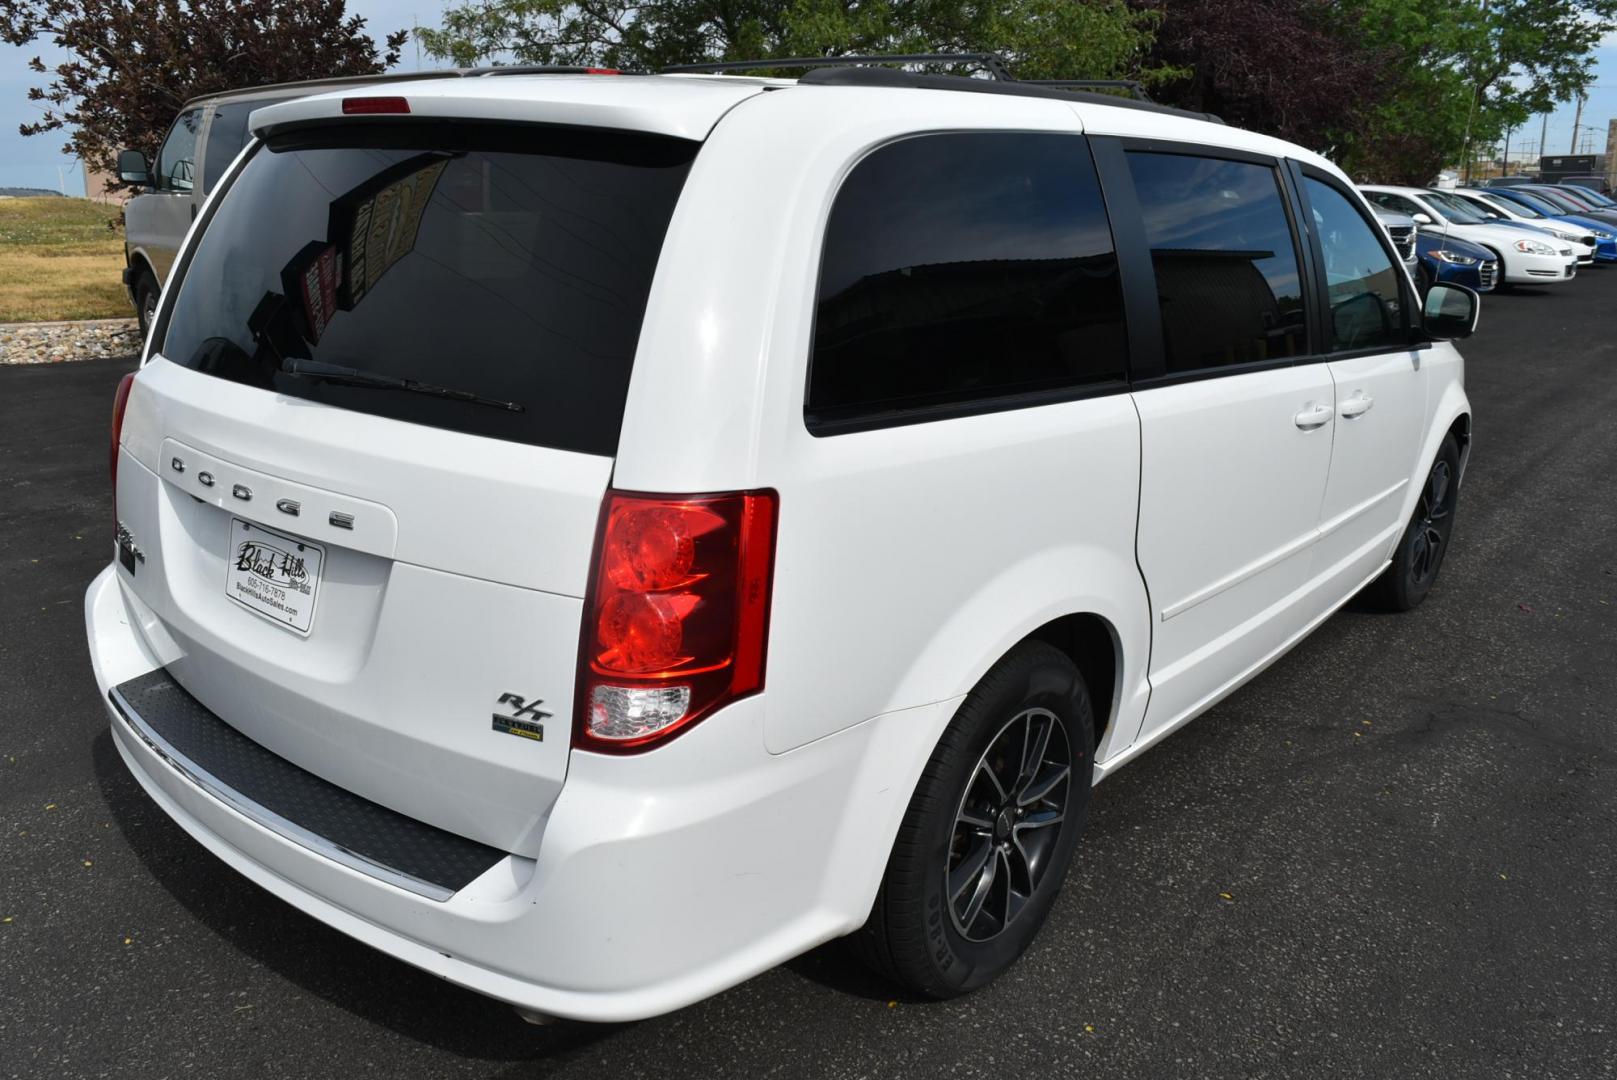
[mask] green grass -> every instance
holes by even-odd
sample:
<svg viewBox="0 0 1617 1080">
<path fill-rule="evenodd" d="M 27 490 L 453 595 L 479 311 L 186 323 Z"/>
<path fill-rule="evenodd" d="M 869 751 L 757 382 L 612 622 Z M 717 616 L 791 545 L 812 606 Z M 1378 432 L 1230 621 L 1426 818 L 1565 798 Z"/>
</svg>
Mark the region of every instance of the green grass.
<svg viewBox="0 0 1617 1080">
<path fill-rule="evenodd" d="M 119 277 L 124 262 L 119 206 L 63 197 L 0 198 L 0 322 L 132 317 L 133 311 Z"/>
</svg>

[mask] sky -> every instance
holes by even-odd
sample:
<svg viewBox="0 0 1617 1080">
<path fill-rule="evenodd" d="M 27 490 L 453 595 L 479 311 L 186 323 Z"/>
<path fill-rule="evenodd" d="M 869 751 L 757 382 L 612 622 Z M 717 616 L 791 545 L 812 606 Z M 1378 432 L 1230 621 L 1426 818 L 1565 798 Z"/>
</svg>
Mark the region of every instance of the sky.
<svg viewBox="0 0 1617 1080">
<path fill-rule="evenodd" d="M 29 59 L 38 54 L 50 65 L 62 57 L 45 42 L 19 48 L 0 42 L 0 185 L 60 189 L 71 195 L 83 195 L 82 171 L 77 162 L 60 152 L 65 140 L 61 132 L 27 137 L 18 134 L 18 126 L 39 116 L 39 107 L 25 98 L 28 87 L 44 84 L 26 67 Z M 1603 150 L 1608 122 L 1617 117 L 1617 34 L 1612 34 L 1597 51 L 1598 71 L 1584 111 L 1579 145 L 1593 127 L 1595 153 Z M 367 31 L 379 40 L 389 31 L 418 24 L 433 26 L 440 22 L 444 0 L 349 0 L 349 10 L 368 19 Z M 1572 153 L 1574 106 L 1569 103 L 1550 116 L 1546 141 L 1551 153 Z M 1541 121 L 1535 119 L 1511 137 L 1511 157 L 1519 160 L 1525 152 L 1537 153 Z M 411 71 L 419 66 L 413 42 L 406 44 L 400 67 Z"/>
<path fill-rule="evenodd" d="M 70 195 L 84 195 L 82 170 L 77 161 L 60 152 L 67 140 L 63 131 L 25 137 L 18 133 L 19 125 L 37 119 L 42 109 L 26 98 L 28 87 L 44 86 L 48 79 L 27 69 L 30 58 L 38 55 L 51 67 L 66 56 L 43 40 L 21 49 L 0 41 L 0 187 L 17 186 L 63 190 Z M 441 20 L 445 0 L 348 0 L 348 10 L 367 19 L 366 32 L 380 43 L 388 32 L 417 25 L 436 26 Z M 428 58 L 418 65 L 413 40 L 403 48 L 399 70 L 413 70 L 420 66 L 438 66 Z"/>
</svg>

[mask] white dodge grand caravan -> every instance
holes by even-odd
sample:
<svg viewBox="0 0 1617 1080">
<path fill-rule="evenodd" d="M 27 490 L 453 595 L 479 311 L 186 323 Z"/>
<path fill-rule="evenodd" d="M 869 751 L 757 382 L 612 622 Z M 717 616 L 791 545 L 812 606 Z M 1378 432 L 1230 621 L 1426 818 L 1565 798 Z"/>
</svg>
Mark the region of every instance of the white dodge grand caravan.
<svg viewBox="0 0 1617 1080">
<path fill-rule="evenodd" d="M 1393 609 L 1423 600 L 1450 544 L 1472 425 L 1454 339 L 1475 327 L 1476 294 L 1439 283 L 1421 308 L 1388 236 L 1337 168 L 1299 147 L 1142 102 L 1024 84 L 842 66 L 790 81 L 719 75 L 505 74 L 339 92 L 268 107 L 184 242 L 137 372 L 120 386 L 113 418 L 116 555 L 85 598 L 90 651 L 120 753 L 147 793 L 203 846 L 278 897 L 386 953 L 535 1014 L 608 1021 L 654 1015 L 711 995 L 827 940 L 855 932 L 871 961 L 916 992 L 943 997 L 984 985 L 1026 949 L 1062 885 L 1097 781 L 1261 671 L 1362 588 Z"/>
</svg>

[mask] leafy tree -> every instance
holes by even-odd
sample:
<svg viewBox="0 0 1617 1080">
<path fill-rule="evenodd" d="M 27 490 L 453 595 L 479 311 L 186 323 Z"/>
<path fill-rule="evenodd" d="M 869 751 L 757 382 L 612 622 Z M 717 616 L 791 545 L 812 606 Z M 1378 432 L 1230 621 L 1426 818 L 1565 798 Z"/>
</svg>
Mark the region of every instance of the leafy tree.
<svg viewBox="0 0 1617 1080">
<path fill-rule="evenodd" d="M 19 127 L 23 136 L 72 129 L 65 150 L 92 165 L 110 172 L 117 150 L 132 146 L 153 158 L 180 105 L 192 97 L 232 88 L 320 77 L 376 73 L 397 62 L 406 31 L 389 34 L 384 55 L 364 32 L 365 19 L 347 14 L 342 0 L 37 0 L 0 0 L 0 39 L 21 47 L 48 38 L 72 56 L 51 70 L 36 56 L 30 69 L 51 79 L 46 85 L 29 89 L 29 99 L 47 104 L 42 119 Z"/>
<path fill-rule="evenodd" d="M 1495 144 L 1505 129 L 1574 96 L 1595 80 L 1595 45 L 1617 25 L 1617 0 L 1492 0 L 1486 3 L 1436 3 L 1412 5 L 1402 0 L 1344 0 L 1344 9 L 1355 17 L 1357 30 L 1369 42 L 1396 50 L 1398 77 L 1389 93 L 1355 126 L 1343 132 L 1343 163 L 1352 173 L 1392 181 L 1425 183 L 1443 166 L 1472 157 L 1471 148 Z"/>
<path fill-rule="evenodd" d="M 1352 126 L 1355 117 L 1378 102 L 1390 89 L 1397 49 L 1366 39 L 1332 0 L 1250 0 L 1239 4 L 1222 0 L 1138 0 L 1163 15 L 1151 56 L 1155 61 L 1187 71 L 1186 77 L 1170 81 L 1153 92 L 1157 99 L 1195 111 L 1215 113 L 1231 124 L 1254 129 L 1318 149 L 1327 149 L 1339 131 Z"/>
<path fill-rule="evenodd" d="M 785 4 L 761 0 L 470 0 L 446 11 L 442 28 L 419 30 L 419 40 L 429 54 L 465 66 L 492 61 L 570 65 L 595 65 L 644 70 L 708 60 L 837 55 L 861 53 L 997 51 L 1006 57 L 1020 76 L 1028 78 L 1105 78 L 1128 74 L 1154 80 L 1176 72 L 1144 63 L 1160 13 L 1132 8 L 1123 0 L 898 0 L 888 3 L 859 3 L 848 0 L 791 0 Z"/>
</svg>

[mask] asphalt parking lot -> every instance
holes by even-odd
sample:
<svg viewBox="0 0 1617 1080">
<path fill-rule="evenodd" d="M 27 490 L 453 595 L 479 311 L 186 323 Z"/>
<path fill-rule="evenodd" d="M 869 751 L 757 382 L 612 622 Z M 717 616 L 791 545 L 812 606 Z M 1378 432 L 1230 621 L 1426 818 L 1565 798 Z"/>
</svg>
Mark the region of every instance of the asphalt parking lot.
<svg viewBox="0 0 1617 1080">
<path fill-rule="evenodd" d="M 110 555 L 106 441 L 112 389 L 131 361 L 0 369 L 0 1027 L 0 1077 L 823 1077 L 1476 1077 L 1591 1078 L 1617 1075 L 1617 270 L 1590 272 L 1567 287 L 1486 297 L 1479 336 L 1464 345 L 1477 432 L 1454 545 L 1432 598 L 1409 616 L 1386 616 L 1350 607 L 1241 692 L 1101 787 L 1067 888 L 1028 957 L 1005 978 L 974 997 L 944 1004 L 897 999 L 832 945 L 670 1017 L 625 1026 L 532 1028 L 507 1009 L 351 942 L 240 879 L 174 826 L 129 778 L 111 743 L 83 644 L 81 594 Z"/>
</svg>

